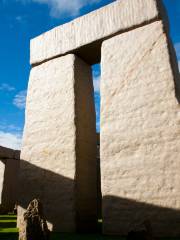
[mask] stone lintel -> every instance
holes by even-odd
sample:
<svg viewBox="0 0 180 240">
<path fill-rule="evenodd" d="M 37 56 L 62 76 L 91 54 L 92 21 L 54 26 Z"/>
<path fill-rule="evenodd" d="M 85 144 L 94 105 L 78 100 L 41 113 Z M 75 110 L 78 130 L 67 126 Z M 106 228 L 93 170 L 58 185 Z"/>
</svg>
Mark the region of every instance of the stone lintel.
<svg viewBox="0 0 180 240">
<path fill-rule="evenodd" d="M 56 57 L 64 55 L 68 53 L 73 53 L 84 59 L 87 63 L 92 64 L 99 62 L 101 54 L 100 53 L 102 41 L 115 35 L 155 21 L 162 18 L 161 15 L 165 16 L 163 9 L 162 1 L 152 0 L 120 0 L 108 5 L 63 25 L 57 27 L 31 40 L 31 57 L 30 61 L 32 65 L 36 65 Z"/>
<path fill-rule="evenodd" d="M 20 158 L 20 152 L 19 150 L 15 150 L 1 146 L 0 147 L 0 158 L 3 159 L 15 159 L 19 160 Z"/>
</svg>

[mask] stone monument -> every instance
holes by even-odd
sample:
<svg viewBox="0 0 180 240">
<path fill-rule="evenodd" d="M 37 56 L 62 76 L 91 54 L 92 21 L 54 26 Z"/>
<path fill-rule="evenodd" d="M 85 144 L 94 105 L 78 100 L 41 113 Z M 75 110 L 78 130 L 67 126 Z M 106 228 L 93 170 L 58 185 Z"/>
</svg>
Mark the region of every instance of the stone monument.
<svg viewBox="0 0 180 240">
<path fill-rule="evenodd" d="M 29 201 L 35 198 L 40 198 L 45 206 L 47 219 L 51 229 L 64 232 L 69 232 L 84 228 L 93 228 L 97 217 L 97 178 L 95 112 L 94 107 L 91 65 L 101 61 L 101 110 L 100 143 L 103 230 L 104 234 L 115 234 L 126 235 L 134 222 L 150 219 L 155 236 L 180 236 L 180 202 L 179 197 L 180 177 L 179 173 L 180 165 L 180 125 L 180 110 L 179 106 L 180 94 L 180 86 L 178 66 L 174 50 L 169 37 L 168 20 L 161 0 L 117 0 L 111 4 L 71 22 L 55 28 L 39 36 L 31 41 L 31 62 L 32 68 L 29 81 L 26 112 L 26 119 L 21 156 L 20 188 L 18 215 L 18 222 L 21 230 L 21 219 Z"/>
</svg>

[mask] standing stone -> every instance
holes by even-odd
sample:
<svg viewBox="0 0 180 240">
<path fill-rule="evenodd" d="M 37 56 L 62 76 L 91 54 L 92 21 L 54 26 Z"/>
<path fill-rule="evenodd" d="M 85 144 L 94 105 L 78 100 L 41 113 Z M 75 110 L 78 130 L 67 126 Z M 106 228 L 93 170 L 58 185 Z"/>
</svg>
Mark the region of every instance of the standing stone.
<svg viewBox="0 0 180 240">
<path fill-rule="evenodd" d="M 4 178 L 5 164 L 3 160 L 0 160 L 0 206 L 2 203 L 2 196 L 3 188 Z"/>
<path fill-rule="evenodd" d="M 102 48 L 101 106 L 101 162 L 102 184 L 103 206 L 103 232 L 107 234 L 118 234 L 125 235 L 128 233 L 130 225 L 134 222 L 142 221 L 147 218 L 151 220 L 153 229 L 155 236 L 176 236 L 180 235 L 180 199 L 179 191 L 180 187 L 180 176 L 179 172 L 180 166 L 180 110 L 178 100 L 178 93 L 179 76 L 178 69 L 174 53 L 168 39 L 161 21 L 157 21 L 153 23 L 122 34 L 104 42 Z"/>
<path fill-rule="evenodd" d="M 8 212 L 12 212 L 14 209 L 15 205 L 17 201 L 18 181 L 18 177 L 20 160 L 18 159 L 6 159 L 4 175 L 4 179 L 2 196 L 2 200 L 4 207 L 7 211 Z"/>
<path fill-rule="evenodd" d="M 49 240 L 49 231 L 48 229 L 46 220 L 44 215 L 43 206 L 39 199 L 33 199 L 29 204 L 27 210 L 24 214 L 23 219 L 24 217 L 23 229 L 19 234 L 19 240 Z"/>
<path fill-rule="evenodd" d="M 12 212 L 14 208 L 17 201 L 18 180 L 19 161 L 20 157 L 20 151 L 11 149 L 4 147 L 0 146 L 0 211 L 1 213 L 5 213 Z"/>
<path fill-rule="evenodd" d="M 34 198 L 38 198 L 42 201 L 50 230 L 65 232 L 72 232 L 83 223 L 88 224 L 94 224 L 96 217 L 97 208 L 96 173 L 96 144 L 95 113 L 93 97 L 93 86 L 90 66 L 72 54 L 54 59 L 40 65 L 32 68 L 30 76 L 28 91 L 26 111 L 26 118 L 21 155 L 20 170 L 20 184 L 18 215 L 18 224 L 21 232 L 21 226 L 23 219 L 23 214 L 29 202 Z"/>
</svg>

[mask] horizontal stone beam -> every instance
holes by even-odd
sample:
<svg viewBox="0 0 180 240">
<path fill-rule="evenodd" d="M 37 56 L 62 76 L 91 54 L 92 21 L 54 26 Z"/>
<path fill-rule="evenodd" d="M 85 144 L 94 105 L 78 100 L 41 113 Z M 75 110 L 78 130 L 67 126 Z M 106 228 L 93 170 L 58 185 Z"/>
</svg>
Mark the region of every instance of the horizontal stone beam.
<svg viewBox="0 0 180 240">
<path fill-rule="evenodd" d="M 0 158 L 3 159 L 15 159 L 19 160 L 20 158 L 20 152 L 19 150 L 15 150 L 8 148 L 0 146 Z"/>
<path fill-rule="evenodd" d="M 90 64 L 100 61 L 100 54 L 101 44 L 103 40 L 120 33 L 134 28 L 161 18 L 162 0 L 120 0 L 122 1 L 117 1 L 102 8 L 68 23 L 57 27 L 31 40 L 31 54 L 30 61 L 32 65 L 36 65 L 53 58 L 70 53 L 74 53 L 78 55 Z"/>
</svg>

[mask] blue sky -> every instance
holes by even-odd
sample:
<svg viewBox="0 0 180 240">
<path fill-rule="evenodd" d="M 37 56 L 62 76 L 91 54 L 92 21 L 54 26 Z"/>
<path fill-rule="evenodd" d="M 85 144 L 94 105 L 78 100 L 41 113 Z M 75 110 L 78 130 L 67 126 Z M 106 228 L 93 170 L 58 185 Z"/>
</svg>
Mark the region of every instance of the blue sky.
<svg viewBox="0 0 180 240">
<path fill-rule="evenodd" d="M 62 24 L 107 4 L 113 2 L 112 0 L 0 0 L 0 28 L 1 32 L 0 41 L 0 145 L 17 149 L 20 148 L 24 122 L 24 114 L 25 100 L 29 74 L 30 69 L 29 60 L 29 43 L 30 39 L 54 27 Z M 171 37 L 176 50 L 178 60 L 180 66 L 180 0 L 164 0 L 164 3 L 167 10 L 170 21 L 171 33 Z M 95 96 L 97 119 L 97 130 L 99 130 L 99 115 L 100 107 L 99 80 L 100 70 L 99 65 L 93 67 Z"/>
</svg>

